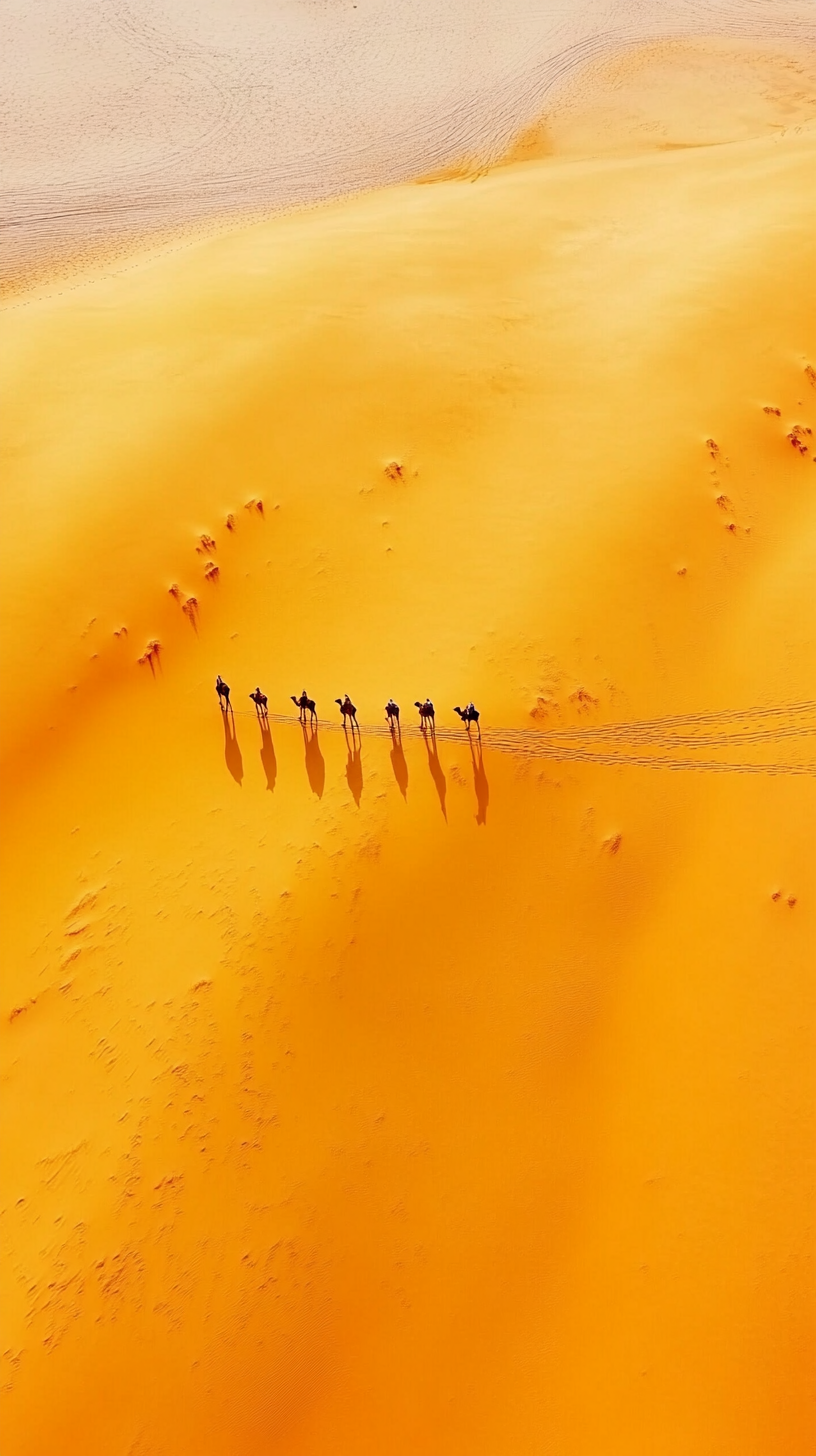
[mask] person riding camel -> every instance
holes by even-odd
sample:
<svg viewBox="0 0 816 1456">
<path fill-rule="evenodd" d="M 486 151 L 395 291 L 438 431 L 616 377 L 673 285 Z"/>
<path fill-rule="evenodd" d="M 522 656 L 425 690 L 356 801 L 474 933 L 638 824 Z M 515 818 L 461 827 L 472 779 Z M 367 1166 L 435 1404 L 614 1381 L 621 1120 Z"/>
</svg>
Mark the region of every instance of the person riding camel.
<svg viewBox="0 0 816 1456">
<path fill-rule="evenodd" d="M 357 727 L 356 708 L 347 693 L 342 700 L 339 698 L 335 700 L 340 709 L 344 726 L 347 718 L 351 720 L 353 727 Z"/>
<path fill-rule="evenodd" d="M 469 732 L 471 725 L 475 723 L 478 730 L 480 714 L 472 701 L 463 709 L 457 705 L 453 711 L 458 715 Z"/>
<path fill-rule="evenodd" d="M 309 698 L 305 688 L 298 699 L 291 695 L 291 700 L 299 710 L 299 720 L 305 724 L 307 712 L 310 717 L 310 721 L 316 722 L 317 720 L 315 700 Z"/>
<path fill-rule="evenodd" d="M 425 728 L 426 724 L 430 722 L 432 729 L 435 721 L 435 711 L 433 703 L 430 698 L 426 698 L 424 702 L 415 701 L 415 706 L 419 709 L 420 721 L 421 727 Z"/>
</svg>

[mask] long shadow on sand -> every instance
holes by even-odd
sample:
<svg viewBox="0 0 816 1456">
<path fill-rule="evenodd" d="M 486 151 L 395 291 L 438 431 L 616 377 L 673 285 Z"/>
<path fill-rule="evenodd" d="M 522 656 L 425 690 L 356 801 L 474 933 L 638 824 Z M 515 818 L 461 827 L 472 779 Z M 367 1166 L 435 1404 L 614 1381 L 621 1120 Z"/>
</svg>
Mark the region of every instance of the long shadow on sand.
<svg viewBox="0 0 816 1456">
<path fill-rule="evenodd" d="M 423 733 L 428 759 L 429 768 L 438 796 L 443 816 L 447 821 L 446 804 L 446 794 L 447 788 L 445 776 L 439 760 L 436 743 L 435 731 L 432 727 L 430 730 L 424 729 Z"/>
<path fill-rule="evenodd" d="M 225 762 L 230 773 L 238 785 L 242 786 L 243 772 L 243 766 L 242 757 L 236 734 L 234 716 L 231 709 L 222 712 L 225 740 Z"/>
<path fill-rule="evenodd" d="M 350 739 L 346 734 L 348 753 L 345 771 L 349 787 L 356 804 L 359 808 L 363 786 L 363 778 L 360 741 L 353 732 Z"/>
<path fill-rule="evenodd" d="M 478 825 L 486 825 L 489 800 L 489 786 L 484 767 L 481 743 L 477 738 L 476 743 L 471 739 L 470 748 L 474 778 L 474 787 L 476 795 L 477 805 L 476 821 Z"/>
<path fill-rule="evenodd" d="M 260 755 L 267 782 L 268 791 L 274 791 L 277 774 L 277 762 L 267 718 L 260 717 L 261 745 Z"/>
<path fill-rule="evenodd" d="M 303 723 L 302 727 L 305 755 L 305 763 L 308 780 L 311 788 L 318 798 L 322 798 L 325 784 L 325 764 L 319 744 L 317 728 L 311 728 Z"/>
<path fill-rule="evenodd" d="M 390 757 L 395 779 L 403 797 L 407 802 L 408 769 L 402 745 L 400 729 L 392 730 L 392 746 Z"/>
</svg>

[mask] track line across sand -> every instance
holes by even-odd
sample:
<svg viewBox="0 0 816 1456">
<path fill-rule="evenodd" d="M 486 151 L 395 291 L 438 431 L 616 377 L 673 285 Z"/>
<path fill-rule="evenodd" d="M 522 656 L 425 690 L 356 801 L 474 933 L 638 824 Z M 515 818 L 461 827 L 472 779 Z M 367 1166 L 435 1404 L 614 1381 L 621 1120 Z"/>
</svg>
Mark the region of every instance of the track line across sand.
<svg viewBox="0 0 816 1456">
<path fill-rule="evenodd" d="M 772 762 L 676 757 L 678 750 L 732 750 L 773 745 L 782 741 L 801 741 L 816 736 L 816 700 L 783 705 L 721 710 L 603 725 L 547 729 L 484 729 L 480 737 L 474 734 L 468 739 L 461 728 L 437 726 L 434 737 L 445 742 L 464 742 L 521 757 L 598 763 L 613 766 L 625 765 L 681 771 L 732 772 L 775 775 L 816 775 L 816 760 L 808 759 Z M 386 724 L 360 724 L 360 735 L 389 739 L 392 733 Z M 268 720 L 280 724 L 296 724 L 300 720 L 288 714 L 268 713 Z M 404 725 L 401 736 L 421 740 L 425 737 L 419 725 Z M 340 722 L 319 720 L 318 731 L 347 732 Z M 663 751 L 664 756 L 637 752 L 644 745 Z M 238 710 L 233 716 L 255 718 L 253 710 Z"/>
</svg>

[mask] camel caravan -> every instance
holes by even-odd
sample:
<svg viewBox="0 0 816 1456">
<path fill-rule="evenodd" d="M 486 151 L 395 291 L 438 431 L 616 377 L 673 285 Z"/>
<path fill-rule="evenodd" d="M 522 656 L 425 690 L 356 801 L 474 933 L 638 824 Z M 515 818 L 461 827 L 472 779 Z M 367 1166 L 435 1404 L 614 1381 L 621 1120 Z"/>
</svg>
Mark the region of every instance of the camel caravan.
<svg viewBox="0 0 816 1456">
<path fill-rule="evenodd" d="M 316 702 L 304 688 L 299 696 L 290 695 L 290 700 L 298 710 L 298 720 L 302 725 L 316 728 L 318 723 Z M 357 717 L 357 710 L 348 693 L 334 700 L 339 708 L 344 731 L 359 735 L 360 729 Z M 427 697 L 423 700 L 416 700 L 414 705 L 418 710 L 420 731 L 431 736 L 435 733 L 435 708 L 432 700 Z M 469 735 L 474 728 L 480 737 L 480 714 L 472 701 L 464 707 L 457 705 L 452 710 L 460 719 Z M 400 708 L 393 698 L 389 698 L 385 706 L 385 720 L 393 736 L 400 736 Z M 229 686 L 219 674 L 216 679 L 215 687 L 222 713 L 233 713 Z M 268 696 L 258 687 L 248 695 L 255 707 L 256 716 L 263 720 L 268 720 Z"/>
</svg>

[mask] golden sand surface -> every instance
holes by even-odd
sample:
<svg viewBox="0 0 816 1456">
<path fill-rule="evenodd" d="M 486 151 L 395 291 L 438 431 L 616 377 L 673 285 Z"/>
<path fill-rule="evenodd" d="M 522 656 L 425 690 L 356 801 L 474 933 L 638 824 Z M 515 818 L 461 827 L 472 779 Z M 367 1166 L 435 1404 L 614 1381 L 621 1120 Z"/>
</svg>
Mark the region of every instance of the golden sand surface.
<svg viewBox="0 0 816 1456">
<path fill-rule="evenodd" d="M 4 845 L 3 1456 L 807 1456 L 814 1451 L 813 1348 L 814 531 L 816 128 L 798 116 L 747 136 L 677 139 L 678 98 L 665 100 L 666 146 L 636 139 L 653 90 L 615 113 L 625 145 L 609 148 L 609 100 L 593 157 L 584 117 L 563 150 L 461 180 L 398 186 L 196 242 L 10 308 L 4 316 Z M 360 740 L 344 739 L 333 700 L 348 690 L 359 708 Z M 318 702 L 319 730 L 301 729 L 288 698 L 305 687 Z M 468 740 L 451 708 L 473 697 L 482 711 L 482 740 Z M 429 693 L 438 708 L 435 740 L 417 733 L 413 702 Z M 402 741 L 387 736 L 382 705 L 391 693 L 402 704 Z M 231 684 L 234 716 L 218 712 L 215 673 Z M 270 697 L 266 728 L 247 697 L 257 683 Z"/>
</svg>

